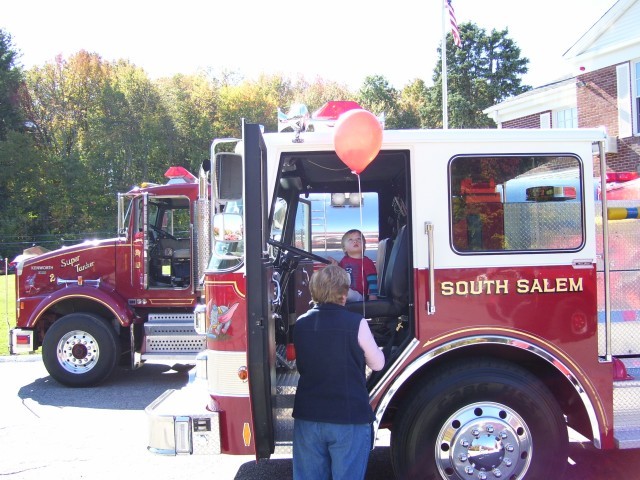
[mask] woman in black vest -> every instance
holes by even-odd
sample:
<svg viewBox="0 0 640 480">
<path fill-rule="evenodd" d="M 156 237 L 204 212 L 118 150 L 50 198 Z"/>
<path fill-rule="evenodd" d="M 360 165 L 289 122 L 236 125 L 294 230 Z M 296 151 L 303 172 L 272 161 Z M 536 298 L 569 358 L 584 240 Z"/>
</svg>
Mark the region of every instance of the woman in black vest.
<svg viewBox="0 0 640 480">
<path fill-rule="evenodd" d="M 364 478 L 372 442 L 372 429 L 373 413 L 366 388 L 365 365 L 376 371 L 384 367 L 384 356 L 377 346 L 366 321 L 361 315 L 350 312 L 344 307 L 350 284 L 350 276 L 340 266 L 330 265 L 312 274 L 310 289 L 315 306 L 299 318 L 294 328 L 294 340 L 298 370 L 300 375 L 293 411 L 294 422 L 293 460 L 294 480 L 355 480 Z"/>
</svg>

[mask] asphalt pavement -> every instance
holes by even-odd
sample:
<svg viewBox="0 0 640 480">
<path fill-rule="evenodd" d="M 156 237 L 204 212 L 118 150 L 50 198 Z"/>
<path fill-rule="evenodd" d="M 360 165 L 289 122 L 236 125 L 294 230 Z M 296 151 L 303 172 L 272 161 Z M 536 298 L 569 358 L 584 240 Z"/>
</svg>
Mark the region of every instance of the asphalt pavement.
<svg viewBox="0 0 640 480">
<path fill-rule="evenodd" d="M 253 456 L 162 456 L 147 452 L 148 421 L 144 412 L 145 407 L 167 389 L 180 389 L 188 383 L 188 373 L 179 373 L 160 365 L 146 365 L 135 371 L 120 369 L 102 385 L 92 388 L 72 389 L 59 384 L 48 375 L 39 355 L 24 357 L 0 357 L 0 377 L 2 384 L 0 391 L 0 478 L 13 480 L 110 479 L 122 477 L 164 479 L 205 478 L 248 480 L 274 479 L 287 480 L 292 478 L 292 459 L 281 456 L 257 463 Z M 371 459 L 371 467 L 376 473 L 371 479 L 391 478 L 391 469 L 388 458 L 388 448 L 382 447 Z"/>
<path fill-rule="evenodd" d="M 243 479 L 291 478 L 291 461 L 277 460 L 267 467 L 256 465 L 254 457 L 222 456 L 162 456 L 147 452 L 148 423 L 144 410 L 147 405 L 168 388 L 180 389 L 188 383 L 188 373 L 179 373 L 160 365 L 147 365 L 135 371 L 120 369 L 102 385 L 92 388 L 72 389 L 59 384 L 48 375 L 39 356 L 17 361 L 0 361 L 0 375 L 3 385 L 0 391 L 0 478 L 27 480 L 134 478 L 173 479 L 196 478 Z M 253 474 L 258 466 L 264 473 Z"/>
<path fill-rule="evenodd" d="M 267 479 L 292 480 L 291 458 L 276 456 L 268 461 L 256 462 L 252 456 L 158 456 L 147 451 L 148 421 L 144 412 L 145 407 L 168 388 L 179 389 L 188 384 L 188 373 L 180 373 L 159 365 L 147 365 L 135 371 L 120 369 L 102 385 L 93 388 L 73 389 L 61 385 L 49 377 L 39 355 L 15 357 L 0 357 L 0 475 L 3 480 L 112 479 L 116 478 L 191 479 L 215 478 L 219 480 L 260 480 Z M 573 443 L 571 449 L 572 464 L 562 480 L 621 479 L 636 479 L 640 470 L 640 451 L 601 452 L 586 444 Z M 371 454 L 366 480 L 386 480 L 392 478 L 388 444 L 388 430 L 380 431 L 379 444 Z"/>
</svg>

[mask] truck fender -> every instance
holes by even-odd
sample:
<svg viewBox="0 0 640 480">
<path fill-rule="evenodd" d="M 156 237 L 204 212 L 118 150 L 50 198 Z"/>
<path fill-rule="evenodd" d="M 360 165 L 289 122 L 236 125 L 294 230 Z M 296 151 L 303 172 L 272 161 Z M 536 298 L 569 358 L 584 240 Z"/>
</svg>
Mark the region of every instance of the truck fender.
<svg viewBox="0 0 640 480">
<path fill-rule="evenodd" d="M 585 376 L 580 377 L 589 383 L 588 388 L 584 385 L 566 364 L 548 350 L 542 349 L 540 346 L 522 339 L 488 334 L 471 337 L 459 338 L 438 346 L 436 349 L 425 352 L 407 365 L 388 387 L 384 386 L 386 382 L 382 381 L 371 393 L 370 398 L 374 398 L 378 393 L 377 388 L 385 388 L 385 392 L 378 403 L 375 410 L 374 431 L 377 432 L 385 412 L 395 395 L 406 382 L 411 382 L 413 375 L 433 360 L 453 350 L 466 347 L 470 344 L 503 345 L 525 350 L 536 355 L 553 366 L 553 368 L 566 378 L 576 391 L 587 413 L 592 432 L 593 443 L 599 448 L 601 444 L 601 438 L 596 409 L 586 391 L 596 392 L 595 388 Z M 413 343 L 407 350 L 404 357 L 399 358 L 394 366 L 387 372 L 388 378 L 392 377 L 402 365 L 405 358 L 420 344 L 415 338 Z"/>
<path fill-rule="evenodd" d="M 34 328 L 37 323 L 44 314 L 55 305 L 66 300 L 79 299 L 87 300 L 95 302 L 101 305 L 112 313 L 122 327 L 128 327 L 133 321 L 134 313 L 128 305 L 125 299 L 114 291 L 106 291 L 92 287 L 78 286 L 69 286 L 69 287 L 59 290 L 43 298 L 33 311 L 27 323 L 29 327 Z"/>
</svg>

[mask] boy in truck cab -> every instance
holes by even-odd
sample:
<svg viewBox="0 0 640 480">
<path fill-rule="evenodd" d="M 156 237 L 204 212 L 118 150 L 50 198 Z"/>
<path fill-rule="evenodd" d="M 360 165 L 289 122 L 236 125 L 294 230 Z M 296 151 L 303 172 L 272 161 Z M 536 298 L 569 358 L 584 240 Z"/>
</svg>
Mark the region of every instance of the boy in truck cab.
<svg viewBox="0 0 640 480">
<path fill-rule="evenodd" d="M 371 300 L 377 299 L 377 273 L 375 265 L 372 260 L 364 255 L 366 244 L 365 238 L 361 231 L 357 229 L 351 229 L 344 234 L 341 241 L 342 248 L 345 255 L 339 262 L 332 260 L 349 273 L 351 280 L 349 292 L 347 298 L 347 302 L 352 302 L 361 301 L 367 298 Z"/>
</svg>

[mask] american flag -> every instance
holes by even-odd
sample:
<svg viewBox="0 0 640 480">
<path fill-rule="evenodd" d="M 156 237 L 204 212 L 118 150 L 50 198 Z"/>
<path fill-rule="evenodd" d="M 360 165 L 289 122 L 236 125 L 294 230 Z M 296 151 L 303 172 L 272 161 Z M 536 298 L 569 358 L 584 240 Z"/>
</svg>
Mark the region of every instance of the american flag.
<svg viewBox="0 0 640 480">
<path fill-rule="evenodd" d="M 445 6 L 449 13 L 451 27 L 453 39 L 454 44 L 461 49 L 462 46 L 460 34 L 458 27 L 454 9 L 452 5 L 452 0 L 445 0 Z"/>
</svg>

